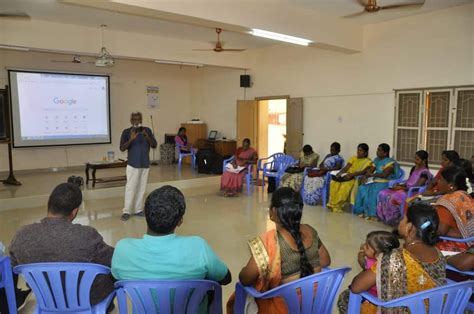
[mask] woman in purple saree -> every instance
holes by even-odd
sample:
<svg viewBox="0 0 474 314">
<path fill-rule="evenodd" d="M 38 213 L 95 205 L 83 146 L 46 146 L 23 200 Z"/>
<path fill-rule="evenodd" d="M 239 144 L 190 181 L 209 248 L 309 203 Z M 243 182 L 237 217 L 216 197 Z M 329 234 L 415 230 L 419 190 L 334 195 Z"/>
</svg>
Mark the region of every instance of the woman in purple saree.
<svg viewBox="0 0 474 314">
<path fill-rule="evenodd" d="M 377 216 L 385 223 L 394 226 L 401 220 L 402 216 L 400 212 L 400 205 L 405 203 L 409 188 L 416 186 L 424 186 L 432 180 L 432 175 L 428 167 L 428 152 L 421 150 L 416 152 L 414 161 L 415 165 L 411 170 L 410 175 L 407 181 L 396 185 L 388 189 L 383 190 L 378 194 L 377 209 Z"/>
</svg>

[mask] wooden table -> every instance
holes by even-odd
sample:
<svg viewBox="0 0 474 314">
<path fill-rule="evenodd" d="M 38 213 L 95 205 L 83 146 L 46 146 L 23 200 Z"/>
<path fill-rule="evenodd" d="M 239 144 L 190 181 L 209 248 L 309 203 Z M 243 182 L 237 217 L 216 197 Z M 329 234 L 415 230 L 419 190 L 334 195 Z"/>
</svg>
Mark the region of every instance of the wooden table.
<svg viewBox="0 0 474 314">
<path fill-rule="evenodd" d="M 217 140 L 213 141 L 206 139 L 199 139 L 197 143 L 197 148 L 200 149 L 210 149 L 214 151 L 218 154 L 222 156 L 230 156 L 235 154 L 237 144 L 235 140 Z"/>
<path fill-rule="evenodd" d="M 92 187 L 95 187 L 95 183 L 115 182 L 120 181 L 126 181 L 126 176 L 120 176 L 101 178 L 96 178 L 96 171 L 99 169 L 123 168 L 127 167 L 127 161 L 120 160 L 116 161 L 107 161 L 87 162 L 85 170 L 86 174 L 86 185 L 88 185 L 90 179 L 89 174 L 89 170 L 92 169 Z"/>
</svg>

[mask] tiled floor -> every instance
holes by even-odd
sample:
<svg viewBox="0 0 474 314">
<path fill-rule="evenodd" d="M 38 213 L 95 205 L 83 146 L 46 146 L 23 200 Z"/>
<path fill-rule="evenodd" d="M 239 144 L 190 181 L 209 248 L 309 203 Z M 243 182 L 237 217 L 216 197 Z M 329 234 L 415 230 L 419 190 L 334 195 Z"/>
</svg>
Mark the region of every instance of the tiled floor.
<svg viewBox="0 0 474 314">
<path fill-rule="evenodd" d="M 236 198 L 224 198 L 217 195 L 218 186 L 205 187 L 190 189 L 185 191 L 187 207 L 183 225 L 177 230 L 177 234 L 188 235 L 198 235 L 206 239 L 218 254 L 227 264 L 233 275 L 233 283 L 223 288 L 224 303 L 232 292 L 239 272 L 249 258 L 249 253 L 245 241 L 274 226 L 268 218 L 268 196 L 260 191 L 256 192 L 251 196 L 244 195 Z M 360 269 L 356 261 L 356 254 L 367 233 L 373 230 L 382 229 L 387 230 L 387 227 L 377 222 L 369 222 L 361 219 L 349 213 L 335 214 L 329 212 L 319 206 L 314 207 L 306 206 L 304 210 L 303 221 L 315 227 L 331 255 L 332 261 L 332 267 L 349 266 L 354 269 L 345 280 L 344 287 Z M 119 220 L 123 198 L 112 198 L 86 202 L 86 209 L 77 218 L 75 222 L 95 227 L 103 236 L 106 242 L 113 245 L 123 237 L 141 237 L 145 231 L 146 225 L 144 218 L 134 217 L 125 223 Z M 41 219 L 46 213 L 45 206 L 31 209 L 11 210 L 0 212 L 0 240 L 6 244 L 10 242 L 15 231 L 21 226 Z M 31 313 L 35 302 L 31 299 L 23 313 Z"/>
<path fill-rule="evenodd" d="M 3 199 L 49 194 L 56 185 L 61 182 L 66 182 L 68 177 L 72 175 L 81 176 L 86 180 L 84 169 L 74 169 L 76 170 L 48 171 L 38 171 L 28 172 L 22 171 L 15 174 L 15 178 L 23 184 L 20 186 L 11 186 L 0 184 L 0 200 Z M 151 166 L 149 173 L 148 183 L 152 183 L 195 178 L 208 177 L 209 175 L 196 173 L 198 171 L 192 171 L 190 165 L 183 164 L 180 173 L 176 164 L 170 165 Z M 96 174 L 97 178 L 106 177 L 112 177 L 125 175 L 125 168 L 113 168 L 111 169 L 105 169 L 97 170 Z M 84 188 L 89 190 L 96 189 L 100 189 L 117 186 L 123 186 L 125 182 L 98 183 L 94 189 L 91 182 Z M 1 178 L 6 178 L 7 174 L 2 174 Z"/>
</svg>

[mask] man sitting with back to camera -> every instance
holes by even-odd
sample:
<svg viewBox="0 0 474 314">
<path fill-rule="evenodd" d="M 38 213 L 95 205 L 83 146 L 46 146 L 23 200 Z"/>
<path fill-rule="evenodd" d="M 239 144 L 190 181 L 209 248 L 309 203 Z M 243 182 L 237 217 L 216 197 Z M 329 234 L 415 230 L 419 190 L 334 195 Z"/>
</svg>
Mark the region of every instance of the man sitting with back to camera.
<svg viewBox="0 0 474 314">
<path fill-rule="evenodd" d="M 53 190 L 48 201 L 48 215 L 39 222 L 24 226 L 17 231 L 9 247 L 12 266 L 31 263 L 64 262 L 93 263 L 100 264 L 110 267 L 114 248 L 106 244 L 97 230 L 92 227 L 72 223 L 76 217 L 82 202 L 82 192 L 76 184 L 68 183 L 61 183 Z M 104 300 L 114 289 L 113 279 L 111 275 L 100 275 L 95 278 L 91 291 L 91 304 L 95 305 Z"/>
<path fill-rule="evenodd" d="M 175 229 L 182 224 L 186 206 L 183 194 L 176 188 L 168 185 L 155 190 L 147 197 L 145 204 L 145 215 L 148 228 L 143 238 L 126 238 L 118 241 L 112 260 L 112 274 L 117 280 L 166 279 L 180 280 L 185 279 L 205 279 L 212 280 L 224 285 L 231 283 L 231 274 L 227 267 L 219 258 L 205 240 L 197 236 L 180 236 L 175 234 Z"/>
</svg>

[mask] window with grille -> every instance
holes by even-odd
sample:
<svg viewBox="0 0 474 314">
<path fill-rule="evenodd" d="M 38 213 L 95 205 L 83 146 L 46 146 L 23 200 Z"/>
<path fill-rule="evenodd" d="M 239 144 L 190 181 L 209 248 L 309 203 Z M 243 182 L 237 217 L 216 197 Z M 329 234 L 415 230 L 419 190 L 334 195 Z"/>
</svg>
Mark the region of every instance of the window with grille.
<svg viewBox="0 0 474 314">
<path fill-rule="evenodd" d="M 444 88 L 397 91 L 396 96 L 395 139 L 395 151 L 397 160 L 403 163 L 412 163 L 416 150 L 425 149 L 430 155 L 430 164 L 440 164 L 442 151 L 450 149 L 456 150 L 462 158 L 470 159 L 474 154 L 474 86 L 472 87 Z"/>
</svg>

